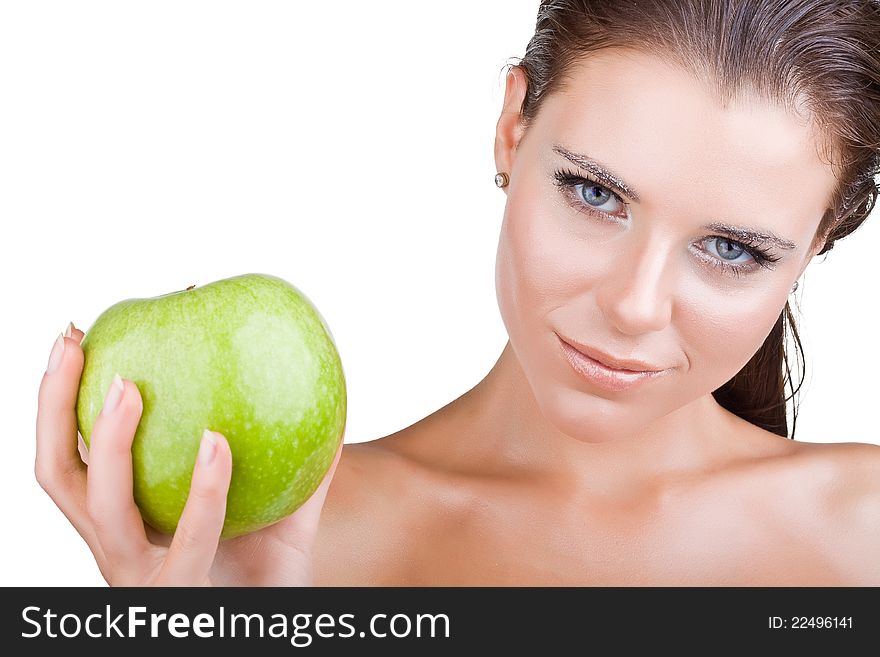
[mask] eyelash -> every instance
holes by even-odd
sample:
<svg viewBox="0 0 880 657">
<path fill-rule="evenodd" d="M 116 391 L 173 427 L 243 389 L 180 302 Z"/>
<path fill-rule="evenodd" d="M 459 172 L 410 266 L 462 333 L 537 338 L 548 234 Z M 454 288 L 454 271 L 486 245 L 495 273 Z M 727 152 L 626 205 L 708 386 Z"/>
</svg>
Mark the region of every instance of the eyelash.
<svg viewBox="0 0 880 657">
<path fill-rule="evenodd" d="M 732 264 L 711 256 L 707 260 L 711 266 L 719 269 L 724 273 L 737 276 L 754 272 L 759 268 L 773 269 L 773 263 L 777 262 L 780 258 L 757 244 L 738 241 L 722 235 L 711 235 L 702 240 L 720 239 L 740 247 L 753 258 L 754 264 Z M 555 184 L 560 188 L 572 206 L 578 211 L 605 219 L 615 216 L 588 206 L 574 191 L 574 187 L 582 184 L 601 188 L 611 193 L 615 199 L 626 207 L 630 204 L 623 200 L 617 193 L 596 181 L 565 169 L 554 172 Z"/>
</svg>

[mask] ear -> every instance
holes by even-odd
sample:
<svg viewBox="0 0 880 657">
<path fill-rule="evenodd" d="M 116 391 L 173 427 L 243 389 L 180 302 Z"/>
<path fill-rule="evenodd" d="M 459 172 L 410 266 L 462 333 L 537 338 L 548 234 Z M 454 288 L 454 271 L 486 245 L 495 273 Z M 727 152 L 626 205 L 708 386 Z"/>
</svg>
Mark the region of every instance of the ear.
<svg viewBox="0 0 880 657">
<path fill-rule="evenodd" d="M 516 66 L 511 68 L 506 77 L 505 99 L 501 114 L 496 126 L 496 135 L 494 147 L 496 170 L 500 172 L 506 172 L 512 177 L 517 148 L 524 131 L 521 121 L 521 109 L 527 90 L 527 79 L 523 67 Z M 505 194 L 508 188 L 504 188 Z"/>
</svg>

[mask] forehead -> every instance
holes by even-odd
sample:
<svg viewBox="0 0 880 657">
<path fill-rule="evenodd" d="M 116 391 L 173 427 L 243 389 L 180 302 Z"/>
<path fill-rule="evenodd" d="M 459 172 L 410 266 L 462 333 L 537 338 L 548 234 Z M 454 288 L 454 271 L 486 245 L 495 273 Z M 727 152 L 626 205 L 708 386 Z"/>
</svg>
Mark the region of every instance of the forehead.
<svg viewBox="0 0 880 657">
<path fill-rule="evenodd" d="M 816 227 L 830 199 L 835 180 L 830 165 L 821 158 L 814 124 L 806 117 L 750 94 L 742 94 L 723 107 L 708 85 L 680 67 L 648 54 L 629 50 L 609 49 L 593 53 L 570 69 L 564 89 L 547 97 L 536 122 L 548 145 L 554 141 L 606 164 L 641 194 L 643 204 L 665 204 L 690 200 L 689 209 L 706 218 L 707 211 L 747 225 L 750 211 L 775 215 L 775 225 L 801 237 Z"/>
</svg>

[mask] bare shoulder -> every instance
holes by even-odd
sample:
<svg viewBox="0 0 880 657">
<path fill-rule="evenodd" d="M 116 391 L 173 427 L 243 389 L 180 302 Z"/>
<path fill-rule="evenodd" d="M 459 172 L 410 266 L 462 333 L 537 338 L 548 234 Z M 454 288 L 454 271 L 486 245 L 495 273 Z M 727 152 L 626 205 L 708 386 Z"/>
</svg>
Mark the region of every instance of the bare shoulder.
<svg viewBox="0 0 880 657">
<path fill-rule="evenodd" d="M 841 512 L 854 511 L 854 506 L 863 510 L 880 501 L 880 445 L 856 442 L 842 442 L 840 443 L 800 443 L 793 462 L 796 471 L 806 477 L 816 477 L 817 490 L 828 506 Z"/>
<path fill-rule="evenodd" d="M 424 521 L 426 493 L 417 465 L 402 455 L 388 448 L 383 438 L 374 441 L 345 444 L 325 501 L 313 554 L 315 586 L 373 586 L 394 585 L 398 574 L 411 556 L 413 537 L 419 535 L 420 523 Z"/>
<path fill-rule="evenodd" d="M 827 556 L 830 566 L 838 571 L 841 582 L 845 585 L 880 585 L 880 445 L 854 442 L 839 443 L 802 443 L 791 463 L 793 483 L 810 490 L 812 502 L 803 510 L 817 518 L 817 544 Z"/>
<path fill-rule="evenodd" d="M 828 499 L 829 510 L 836 521 L 836 527 L 844 537 L 847 531 L 852 538 L 841 551 L 841 566 L 851 577 L 854 582 L 880 586 L 880 445 L 859 443 L 841 443 L 835 455 L 837 475 L 831 494 Z"/>
</svg>

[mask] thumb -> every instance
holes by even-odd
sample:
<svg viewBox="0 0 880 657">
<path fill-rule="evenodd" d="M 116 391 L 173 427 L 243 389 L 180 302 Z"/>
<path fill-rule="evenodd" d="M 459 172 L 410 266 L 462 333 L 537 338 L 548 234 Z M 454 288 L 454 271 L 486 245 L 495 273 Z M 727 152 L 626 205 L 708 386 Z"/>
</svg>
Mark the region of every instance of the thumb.
<svg viewBox="0 0 880 657">
<path fill-rule="evenodd" d="M 317 530 L 318 523 L 328 491 L 344 448 L 344 440 L 341 439 L 331 466 L 316 490 L 310 497 L 294 514 L 299 522 L 308 527 L 314 527 L 313 531 Z"/>
<path fill-rule="evenodd" d="M 340 439 L 334 459 L 323 479 L 313 494 L 290 516 L 283 520 L 285 532 L 285 544 L 296 544 L 299 549 L 306 553 L 310 552 L 312 544 L 316 535 L 321 514 L 329 488 L 344 448 L 344 440 Z"/>
</svg>

